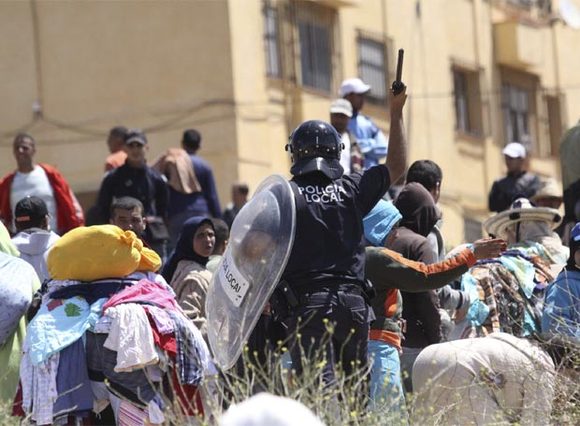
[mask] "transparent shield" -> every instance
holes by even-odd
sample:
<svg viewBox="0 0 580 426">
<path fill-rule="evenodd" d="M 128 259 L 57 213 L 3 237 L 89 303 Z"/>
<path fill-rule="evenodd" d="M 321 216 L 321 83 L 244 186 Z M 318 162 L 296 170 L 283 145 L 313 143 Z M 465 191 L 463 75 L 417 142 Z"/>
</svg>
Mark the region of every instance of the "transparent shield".
<svg viewBox="0 0 580 426">
<path fill-rule="evenodd" d="M 280 175 L 273 175 L 263 181 L 252 198 L 241 210 L 236 217 L 232 226 L 228 247 L 213 276 L 206 299 L 206 309 L 208 325 L 208 339 L 216 364 L 225 371 L 234 365 L 277 284 L 283 272 L 291 252 L 294 238 L 296 216 L 294 197 L 289 183 Z"/>
</svg>

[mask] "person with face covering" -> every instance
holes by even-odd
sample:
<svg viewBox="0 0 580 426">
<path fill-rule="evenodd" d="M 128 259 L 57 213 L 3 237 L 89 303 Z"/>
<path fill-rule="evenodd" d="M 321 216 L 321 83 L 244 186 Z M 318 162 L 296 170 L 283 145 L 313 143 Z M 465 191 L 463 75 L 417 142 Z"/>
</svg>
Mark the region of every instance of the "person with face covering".
<svg viewBox="0 0 580 426">
<path fill-rule="evenodd" d="M 210 271 L 206 269 L 206 265 L 213 251 L 215 243 L 215 231 L 212 221 L 205 217 L 192 217 L 184 223 L 175 249 L 163 270 L 162 275 L 174 290 L 178 301 L 188 317 L 194 322 L 204 337 L 207 335 L 205 305 L 206 294 L 212 275 Z"/>
<path fill-rule="evenodd" d="M 429 264 L 435 263 L 437 259 L 429 244 L 427 237 L 439 219 L 439 212 L 430 193 L 420 183 L 408 183 L 402 190 L 395 204 L 402 216 L 399 227 L 393 230 L 387 239 L 385 246 L 411 260 Z M 413 293 L 402 291 L 403 305 L 402 316 L 406 323 L 401 360 L 404 386 L 407 391 L 412 391 L 411 373 L 413 362 L 423 348 L 427 346 L 441 341 L 442 335 L 438 296 L 435 289 L 423 292 Z"/>
</svg>

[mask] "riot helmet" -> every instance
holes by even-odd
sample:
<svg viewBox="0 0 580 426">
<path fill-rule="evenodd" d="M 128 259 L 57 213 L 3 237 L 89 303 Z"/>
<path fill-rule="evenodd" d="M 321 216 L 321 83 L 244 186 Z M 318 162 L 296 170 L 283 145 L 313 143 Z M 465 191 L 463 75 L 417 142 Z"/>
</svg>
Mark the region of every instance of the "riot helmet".
<svg viewBox="0 0 580 426">
<path fill-rule="evenodd" d="M 303 123 L 296 128 L 292 133 L 290 137 L 290 142 L 285 148 L 291 152 L 293 164 L 290 171 L 294 176 L 298 176 L 317 171 L 319 171 L 331 179 L 336 179 L 342 176 L 344 171 L 340 163 L 340 155 L 343 148 L 341 141 L 341 137 L 332 125 L 326 122 L 318 120 L 311 120 Z"/>
</svg>

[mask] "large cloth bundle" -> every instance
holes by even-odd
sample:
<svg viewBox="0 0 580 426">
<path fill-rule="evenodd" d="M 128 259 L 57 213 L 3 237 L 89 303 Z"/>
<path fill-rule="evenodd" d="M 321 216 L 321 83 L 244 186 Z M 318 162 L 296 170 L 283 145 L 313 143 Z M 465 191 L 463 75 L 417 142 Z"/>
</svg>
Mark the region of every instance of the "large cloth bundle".
<svg viewBox="0 0 580 426">
<path fill-rule="evenodd" d="M 64 235 L 53 247 L 49 252 L 47 262 L 50 275 L 56 280 L 68 280 L 92 281 L 110 277 L 120 277 L 128 275 L 137 270 L 144 271 L 157 271 L 161 264 L 161 260 L 155 252 L 143 246 L 143 242 L 131 231 L 124 231 L 113 225 L 98 225 L 87 227 L 80 227 L 72 230 Z"/>
<path fill-rule="evenodd" d="M 168 403 L 176 402 L 177 416 L 202 416 L 204 411 L 198 387 L 206 377 L 217 373 L 210 358 L 209 350 L 199 330 L 183 314 L 170 287 L 160 277 L 150 273 L 137 272 L 128 276 L 90 282 L 50 280 L 47 284 L 41 307 L 29 324 L 20 365 L 21 404 L 15 404 L 38 425 L 83 422 L 92 410 L 99 414 L 110 402 L 119 425 L 165 424 L 163 412 Z"/>
<path fill-rule="evenodd" d="M 550 416 L 555 390 L 555 366 L 549 355 L 531 340 L 523 339 L 504 333 L 493 333 L 487 337 L 461 340 L 432 345 L 424 349 L 413 365 L 413 388 L 416 392 L 413 404 L 412 424 L 432 425 L 436 424 L 471 425 L 506 424 L 543 425 L 550 424 Z"/>
<path fill-rule="evenodd" d="M 2 346 L 15 330 L 21 318 L 25 313 L 32 299 L 31 276 L 35 276 L 34 270 L 25 262 L 3 253 L 0 253 L 0 293 L 0 346 Z"/>
</svg>

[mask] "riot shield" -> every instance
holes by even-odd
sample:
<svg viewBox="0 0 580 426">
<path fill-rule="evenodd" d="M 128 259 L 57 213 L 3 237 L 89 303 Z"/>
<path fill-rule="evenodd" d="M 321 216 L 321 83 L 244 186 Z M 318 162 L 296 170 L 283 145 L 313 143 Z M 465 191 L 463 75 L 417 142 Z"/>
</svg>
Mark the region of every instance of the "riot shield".
<svg viewBox="0 0 580 426">
<path fill-rule="evenodd" d="M 293 245 L 296 219 L 295 202 L 291 187 L 285 179 L 278 175 L 273 175 L 263 181 L 252 198 L 240 211 L 233 222 L 228 246 L 213 276 L 206 298 L 207 330 L 209 343 L 216 363 L 224 370 L 231 368 L 241 353 L 243 347 L 265 307 L 285 268 Z"/>
</svg>

